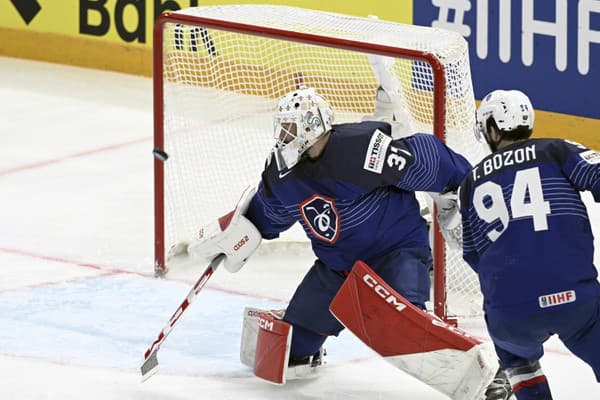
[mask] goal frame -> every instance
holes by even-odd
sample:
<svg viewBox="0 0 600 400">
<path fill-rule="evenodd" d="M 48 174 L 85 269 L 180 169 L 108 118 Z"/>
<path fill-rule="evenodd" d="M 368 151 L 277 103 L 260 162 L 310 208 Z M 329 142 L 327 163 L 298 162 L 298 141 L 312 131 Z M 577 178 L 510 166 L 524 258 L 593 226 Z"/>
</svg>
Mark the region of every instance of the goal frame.
<svg viewBox="0 0 600 400">
<path fill-rule="evenodd" d="M 164 144 L 163 37 L 164 25 L 168 23 L 181 24 L 287 41 L 298 42 L 313 45 L 424 62 L 431 66 L 433 77 L 433 132 L 440 140 L 445 141 L 446 114 L 445 103 L 445 73 L 443 65 L 433 54 L 416 50 L 304 33 L 290 31 L 241 23 L 173 13 L 163 13 L 156 19 L 153 34 L 153 111 L 154 140 L 153 145 L 155 150 L 164 150 Z M 155 219 L 154 230 L 154 270 L 156 276 L 162 276 L 167 272 L 164 237 L 165 222 L 164 209 L 164 161 L 155 155 L 154 162 L 154 215 Z M 446 321 L 454 320 L 447 313 L 446 273 L 445 256 L 445 241 L 440 231 L 435 217 L 436 213 L 434 204 L 433 242 L 434 274 L 433 308 L 436 315 Z"/>
</svg>

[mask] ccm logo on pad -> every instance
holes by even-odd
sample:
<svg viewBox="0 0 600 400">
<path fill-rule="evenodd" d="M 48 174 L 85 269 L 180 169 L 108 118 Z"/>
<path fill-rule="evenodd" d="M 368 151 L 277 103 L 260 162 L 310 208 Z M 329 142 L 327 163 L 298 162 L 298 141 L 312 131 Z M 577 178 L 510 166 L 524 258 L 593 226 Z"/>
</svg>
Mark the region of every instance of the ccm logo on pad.
<svg viewBox="0 0 600 400">
<path fill-rule="evenodd" d="M 273 331 L 274 324 L 273 321 L 270 321 L 266 319 L 260 318 L 259 319 L 258 323 L 260 328 L 271 331 Z"/>
<path fill-rule="evenodd" d="M 401 312 L 406 306 L 394 296 L 385 288 L 377 282 L 377 280 L 368 274 L 363 275 L 363 281 L 370 287 L 383 299 L 388 303 L 394 307 L 397 311 Z"/>
</svg>

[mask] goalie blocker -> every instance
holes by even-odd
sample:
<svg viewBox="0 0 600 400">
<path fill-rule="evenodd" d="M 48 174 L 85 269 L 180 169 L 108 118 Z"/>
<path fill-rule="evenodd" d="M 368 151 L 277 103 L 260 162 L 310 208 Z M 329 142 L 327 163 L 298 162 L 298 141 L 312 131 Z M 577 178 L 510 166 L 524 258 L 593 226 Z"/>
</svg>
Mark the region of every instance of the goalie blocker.
<svg viewBox="0 0 600 400">
<path fill-rule="evenodd" d="M 243 193 L 234 210 L 223 216 L 200 228 L 195 238 L 191 241 L 179 242 L 171 248 L 168 254 L 168 259 L 173 261 L 177 259 L 190 259 L 194 261 L 207 262 L 213 259 L 220 254 L 225 255 L 223 266 L 231 273 L 238 272 L 261 243 L 262 237 L 257 228 L 244 216 L 253 197 L 256 192 L 256 187 L 248 187 Z"/>
<path fill-rule="evenodd" d="M 483 398 L 488 386 L 493 380 L 499 366 L 492 344 L 482 342 L 414 306 L 389 286 L 363 262 L 358 261 L 330 305 L 330 310 L 340 322 L 366 344 L 393 365 L 455 400 L 478 400 Z"/>
</svg>

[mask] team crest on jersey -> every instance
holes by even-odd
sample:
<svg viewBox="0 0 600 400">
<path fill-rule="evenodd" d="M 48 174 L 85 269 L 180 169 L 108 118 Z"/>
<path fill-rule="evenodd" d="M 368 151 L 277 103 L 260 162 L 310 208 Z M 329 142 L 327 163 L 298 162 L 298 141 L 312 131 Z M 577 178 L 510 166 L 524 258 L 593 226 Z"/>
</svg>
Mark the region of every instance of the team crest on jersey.
<svg viewBox="0 0 600 400">
<path fill-rule="evenodd" d="M 331 243 L 335 243 L 339 235 L 340 227 L 340 217 L 335 205 L 335 201 L 327 197 L 315 194 L 300 204 L 300 213 L 305 223 L 315 237 L 321 240 Z"/>
</svg>

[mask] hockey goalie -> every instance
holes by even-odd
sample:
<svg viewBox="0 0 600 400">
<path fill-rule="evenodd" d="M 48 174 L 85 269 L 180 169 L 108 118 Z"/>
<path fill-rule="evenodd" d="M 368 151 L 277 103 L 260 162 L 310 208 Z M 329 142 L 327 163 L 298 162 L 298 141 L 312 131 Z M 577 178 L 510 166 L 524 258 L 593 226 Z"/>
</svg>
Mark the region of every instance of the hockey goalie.
<svg viewBox="0 0 600 400">
<path fill-rule="evenodd" d="M 446 222 L 442 227 L 448 236 L 456 235 L 456 200 L 451 196 L 472 166 L 433 135 L 410 132 L 410 123 L 394 95 L 401 87 L 385 73 L 386 59 L 373 57 L 372 64 L 382 85 L 377 91 L 375 116 L 357 123 L 335 124 L 333 108 L 314 88 L 301 87 L 288 93 L 277 102 L 274 115 L 275 139 L 258 187 L 247 192 L 236 209 L 235 217 L 226 224 L 216 223 L 205 228 L 201 237 L 175 249 L 175 253 L 206 259 L 222 254 L 226 256 L 224 267 L 232 272 L 239 270 L 262 239 L 274 239 L 297 222 L 301 223 L 317 259 L 299 284 L 285 311 L 245 309 L 240 360 L 252 368 L 256 376 L 276 384 L 284 384 L 286 380 L 316 376 L 323 363 L 325 340 L 347 328 L 392 364 L 455 400 L 507 399 L 512 392 L 490 346 L 424 312 L 430 291 L 429 273 L 432 263 L 427 224 L 421 214 L 415 191 L 436 193 Z"/>
</svg>

